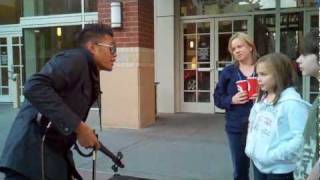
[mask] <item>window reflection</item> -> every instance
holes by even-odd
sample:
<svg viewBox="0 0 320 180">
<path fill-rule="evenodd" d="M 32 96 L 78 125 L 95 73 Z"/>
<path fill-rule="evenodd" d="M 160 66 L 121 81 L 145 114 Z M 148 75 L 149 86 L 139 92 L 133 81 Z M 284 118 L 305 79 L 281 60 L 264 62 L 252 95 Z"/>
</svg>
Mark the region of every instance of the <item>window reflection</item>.
<svg viewBox="0 0 320 180">
<path fill-rule="evenodd" d="M 9 0 L 3 1 L 4 0 L 0 1 L 0 24 L 18 24 L 19 22 L 19 18 L 21 17 L 22 11 L 22 0 Z"/>
<path fill-rule="evenodd" d="M 300 42 L 303 38 L 303 14 L 301 13 L 284 13 L 280 15 L 281 20 L 280 23 L 280 52 L 284 53 L 284 54 L 288 55 L 292 62 L 298 73 L 298 78 L 296 83 L 297 89 L 301 94 L 302 92 L 302 76 L 300 72 L 298 71 L 298 67 L 295 60 L 296 60 L 299 55 L 299 51 L 301 44 L 301 42 Z"/>
<path fill-rule="evenodd" d="M 33 73 L 40 70 L 43 66 L 51 57 L 53 55 L 61 50 L 74 48 L 76 46 L 75 41 L 75 34 L 80 31 L 81 27 L 79 26 L 67 26 L 65 27 L 61 27 L 61 32 L 62 32 L 61 36 L 57 36 L 56 31 L 58 27 L 51 27 L 32 29 L 24 29 L 25 54 L 26 62 L 31 62 L 27 64 L 27 68 L 37 67 L 33 70 L 28 69 L 26 70 L 30 70 L 26 73 Z"/>
<path fill-rule="evenodd" d="M 24 12 L 24 16 L 30 16 L 49 15 L 61 14 L 76 13 L 80 13 L 81 11 L 81 1 L 79 0 L 37 0 L 35 1 L 24 1 L 23 8 Z M 90 12 L 97 11 L 97 0 L 85 0 L 84 3 L 84 8 L 86 12 Z"/>
<path fill-rule="evenodd" d="M 280 7 L 283 8 L 287 8 L 304 7 L 315 7 L 316 5 L 316 0 L 303 0 L 305 1 L 297 0 L 281 0 L 280 3 Z"/>
<path fill-rule="evenodd" d="M 250 0 L 252 1 L 244 0 L 218 0 L 220 1 L 212 0 L 196 0 L 198 1 L 190 0 L 180 0 L 180 12 L 181 16 L 203 15 L 221 14 L 226 13 L 250 12 L 251 12 L 255 10 L 269 10 L 275 9 L 276 5 L 276 0 Z"/>
<path fill-rule="evenodd" d="M 255 16 L 254 21 L 254 33 L 255 31 L 254 41 L 258 52 L 260 56 L 270 53 L 275 51 L 275 15 L 271 14 L 269 15 L 259 15 Z"/>
</svg>

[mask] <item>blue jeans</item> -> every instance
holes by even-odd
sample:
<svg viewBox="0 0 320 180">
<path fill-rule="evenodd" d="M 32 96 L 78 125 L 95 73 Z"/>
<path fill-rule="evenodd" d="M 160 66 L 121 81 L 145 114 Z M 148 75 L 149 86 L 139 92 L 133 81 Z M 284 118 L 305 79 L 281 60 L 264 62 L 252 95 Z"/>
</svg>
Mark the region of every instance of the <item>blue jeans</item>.
<svg viewBox="0 0 320 180">
<path fill-rule="evenodd" d="M 234 180 L 249 180 L 249 173 L 250 161 L 248 157 L 246 156 L 245 152 L 246 140 L 247 132 L 232 133 L 228 132 L 227 133 L 229 144 L 233 165 L 233 172 Z"/>
<path fill-rule="evenodd" d="M 293 173 L 293 172 L 282 174 L 266 174 L 261 172 L 256 168 L 254 164 L 253 163 L 254 169 L 254 180 L 294 180 Z"/>
</svg>

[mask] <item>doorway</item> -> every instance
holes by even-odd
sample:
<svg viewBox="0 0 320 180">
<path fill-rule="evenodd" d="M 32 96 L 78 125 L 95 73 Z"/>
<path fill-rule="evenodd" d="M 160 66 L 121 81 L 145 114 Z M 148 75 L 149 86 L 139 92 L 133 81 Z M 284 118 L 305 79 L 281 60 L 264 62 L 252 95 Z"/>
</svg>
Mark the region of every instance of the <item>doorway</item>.
<svg viewBox="0 0 320 180">
<path fill-rule="evenodd" d="M 22 60 L 22 47 L 21 36 L 3 36 L 5 37 L 0 37 L 0 102 L 13 102 L 14 93 L 18 91 L 14 90 L 15 84 L 17 81 L 15 80 L 19 77 L 20 81 L 17 87 L 21 89 L 18 92 L 20 92 L 20 97 L 22 97 L 21 93 L 23 88 L 23 84 L 25 79 L 24 66 Z"/>
<path fill-rule="evenodd" d="M 253 30 L 252 19 L 248 16 L 244 16 L 240 17 L 213 18 L 205 20 L 182 21 L 182 53 L 181 68 L 180 66 L 182 79 L 180 84 L 181 90 L 181 112 L 209 113 L 222 112 L 224 111 L 214 106 L 213 95 L 215 86 L 219 78 L 219 74 L 224 67 L 232 63 L 233 61 L 227 49 L 229 39 L 235 32 L 245 32 L 252 36 L 252 28 Z"/>
</svg>

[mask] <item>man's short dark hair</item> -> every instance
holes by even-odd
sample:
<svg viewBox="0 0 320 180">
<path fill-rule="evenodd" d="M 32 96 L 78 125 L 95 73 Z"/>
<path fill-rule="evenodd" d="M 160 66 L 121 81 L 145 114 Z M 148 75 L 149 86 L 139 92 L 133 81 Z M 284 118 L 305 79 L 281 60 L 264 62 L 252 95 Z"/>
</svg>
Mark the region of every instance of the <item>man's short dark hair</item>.
<svg viewBox="0 0 320 180">
<path fill-rule="evenodd" d="M 109 25 L 100 23 L 96 23 L 94 24 L 86 24 L 84 28 L 78 33 L 76 39 L 78 46 L 82 46 L 88 42 L 91 41 L 98 41 L 98 39 L 105 35 L 109 35 L 109 36 L 113 37 L 113 33 L 112 29 Z"/>
</svg>

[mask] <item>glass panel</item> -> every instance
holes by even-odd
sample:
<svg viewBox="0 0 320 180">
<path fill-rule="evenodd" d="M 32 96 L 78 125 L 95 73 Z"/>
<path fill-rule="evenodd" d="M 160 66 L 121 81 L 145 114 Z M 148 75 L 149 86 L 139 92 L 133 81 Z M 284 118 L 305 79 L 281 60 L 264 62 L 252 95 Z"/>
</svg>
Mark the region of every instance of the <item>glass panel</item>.
<svg viewBox="0 0 320 180">
<path fill-rule="evenodd" d="M 302 13 L 290 13 L 286 14 L 281 14 L 280 41 L 280 51 L 285 54 L 287 54 L 290 58 L 295 60 L 298 56 L 299 52 L 298 51 L 300 44 L 299 39 L 303 39 L 303 17 Z"/>
<path fill-rule="evenodd" d="M 181 16 L 203 15 L 224 14 L 230 13 L 251 12 L 254 10 L 271 10 L 275 9 L 276 5 L 276 0 L 249 0 L 251 1 L 245 0 L 227 0 L 229 1 L 222 0 L 216 1 L 218 0 L 180 0 L 180 12 Z"/>
<path fill-rule="evenodd" d="M 25 62 L 29 62 L 27 68 L 31 68 L 26 70 L 28 74 L 32 74 L 40 70 L 45 63 L 50 59 L 52 55 L 62 50 L 74 48 L 76 45 L 74 39 L 74 35 L 81 30 L 81 26 L 62 26 L 61 29 L 61 36 L 56 35 L 57 27 L 49 27 L 33 29 L 24 29 L 24 44 Z M 36 67 L 36 69 L 33 68 Z"/>
<path fill-rule="evenodd" d="M 217 60 L 222 61 L 232 61 L 231 55 L 230 54 L 228 50 L 228 42 L 231 36 L 231 32 L 230 34 L 219 34 L 219 48 L 218 46 L 219 52 L 219 59 Z"/>
<path fill-rule="evenodd" d="M 85 9 L 84 7 L 85 11 L 86 12 L 97 12 L 97 0 L 86 0 L 84 1 L 85 5 Z"/>
<path fill-rule="evenodd" d="M 280 7 L 283 8 L 288 8 L 305 7 L 316 7 L 317 3 L 316 0 L 303 0 L 305 1 L 297 0 L 281 0 Z"/>
<path fill-rule="evenodd" d="M 247 31 L 247 21 L 245 20 L 235 20 L 234 23 L 234 31 L 238 32 L 241 31 Z"/>
<path fill-rule="evenodd" d="M 1 51 L 0 56 L 1 63 L 2 67 L 4 64 L 5 66 L 8 65 L 8 60 L 7 51 L 7 47 L 0 47 L 0 53 Z"/>
<path fill-rule="evenodd" d="M 21 75 L 20 73 L 21 79 L 21 87 L 23 87 L 24 83 L 25 85 L 26 77 L 26 72 L 24 67 L 21 67 L 22 71 Z M 22 92 L 23 92 L 23 91 L 22 90 Z"/>
<path fill-rule="evenodd" d="M 198 37 L 199 40 L 198 45 L 198 51 L 197 53 L 198 57 L 198 61 L 201 62 L 210 62 L 210 35 L 201 35 L 199 36 Z"/>
<path fill-rule="evenodd" d="M 308 102 L 313 103 L 319 94 L 317 93 L 315 94 L 311 94 L 310 97 L 310 101 Z"/>
<path fill-rule="evenodd" d="M 199 92 L 198 94 L 199 98 L 198 96 L 198 102 L 210 102 L 210 92 Z"/>
<path fill-rule="evenodd" d="M 13 46 L 13 64 L 16 65 L 20 65 L 20 46 Z"/>
<path fill-rule="evenodd" d="M 35 1 L 24 1 L 23 7 L 24 9 L 24 16 L 31 16 L 50 15 L 63 14 L 76 13 L 80 13 L 81 11 L 81 1 L 79 0 L 37 0 Z M 90 12 L 97 11 L 97 0 L 85 0 L 84 3 L 84 8 L 86 12 Z"/>
<path fill-rule="evenodd" d="M 2 95 L 9 95 L 9 91 L 8 88 L 2 88 Z"/>
<path fill-rule="evenodd" d="M 200 68 L 210 68 L 210 63 L 199 63 L 195 64 L 189 63 L 185 63 L 184 65 L 184 69 L 196 69 L 197 67 Z"/>
<path fill-rule="evenodd" d="M 303 2 L 295 0 L 281 0 L 280 3 L 281 1 L 280 6 L 282 8 L 290 8 L 297 7 L 301 7 L 304 5 L 302 4 Z"/>
<path fill-rule="evenodd" d="M 196 64 L 196 36 L 184 36 L 184 62 L 193 62 L 191 63 Z"/>
<path fill-rule="evenodd" d="M 320 3 L 320 1 L 317 2 L 317 0 L 304 0 L 304 7 L 319 7 Z"/>
<path fill-rule="evenodd" d="M 187 16 L 199 14 L 195 11 L 197 11 L 197 2 L 196 2 L 192 0 L 180 0 L 180 12 L 181 16 Z"/>
<path fill-rule="evenodd" d="M 1 86 L 8 86 L 8 71 L 7 67 L 2 67 L 1 69 L 0 67 L 1 71 Z"/>
<path fill-rule="evenodd" d="M 21 16 L 22 14 L 22 0 L 5 0 L 0 1 L 0 25 L 5 24 L 18 24 Z"/>
<path fill-rule="evenodd" d="M 299 51 L 301 43 L 300 40 L 304 39 L 303 38 L 303 17 L 302 13 L 288 13 L 286 14 L 281 14 L 280 29 L 280 52 L 284 53 L 284 54 L 288 55 L 295 67 L 298 67 L 295 60 L 296 60 L 299 54 Z M 301 74 L 298 74 L 297 82 L 296 83 L 297 89 L 299 93 L 302 93 L 302 78 Z"/>
<path fill-rule="evenodd" d="M 319 82 L 316 78 L 312 77 L 310 79 L 310 91 L 313 92 L 319 92 Z"/>
<path fill-rule="evenodd" d="M 319 16 L 318 15 L 314 15 L 312 16 L 311 17 L 310 21 L 311 25 L 310 23 L 311 27 L 312 28 L 318 28 L 319 26 Z"/>
<path fill-rule="evenodd" d="M 210 23 L 209 22 L 205 22 L 203 23 L 198 23 L 197 25 L 198 33 L 210 33 Z"/>
<path fill-rule="evenodd" d="M 254 17 L 254 30 L 255 34 L 254 41 L 258 52 L 260 56 L 273 52 L 275 52 L 275 15 L 274 15 L 268 14 L 270 15 L 258 15 Z"/>
<path fill-rule="evenodd" d="M 195 34 L 196 32 L 196 24 L 194 23 L 187 23 L 183 25 L 184 29 L 184 34 Z"/>
<path fill-rule="evenodd" d="M 210 73 L 209 71 L 207 72 L 198 72 L 198 90 L 210 90 Z"/>
<path fill-rule="evenodd" d="M 232 21 L 219 21 L 219 28 L 218 26 L 219 32 L 232 32 Z"/>
<path fill-rule="evenodd" d="M 0 38 L 0 44 L 2 45 L 6 45 L 7 43 L 7 39 L 5 38 Z"/>
<path fill-rule="evenodd" d="M 13 37 L 12 39 L 12 43 L 15 44 L 20 44 L 19 39 L 19 37 Z"/>
<path fill-rule="evenodd" d="M 18 66 L 14 66 L 14 73 L 19 74 L 20 74 L 20 67 Z"/>
<path fill-rule="evenodd" d="M 196 71 L 194 70 L 184 70 L 184 90 L 195 90 L 197 89 L 196 76 Z"/>
<path fill-rule="evenodd" d="M 198 67 L 201 68 L 210 68 L 210 64 L 209 63 L 203 64 L 198 63 Z"/>
<path fill-rule="evenodd" d="M 196 102 L 196 92 L 184 92 L 184 102 Z"/>
</svg>

